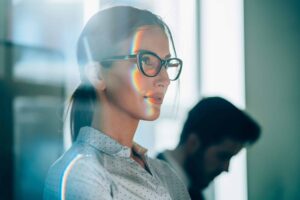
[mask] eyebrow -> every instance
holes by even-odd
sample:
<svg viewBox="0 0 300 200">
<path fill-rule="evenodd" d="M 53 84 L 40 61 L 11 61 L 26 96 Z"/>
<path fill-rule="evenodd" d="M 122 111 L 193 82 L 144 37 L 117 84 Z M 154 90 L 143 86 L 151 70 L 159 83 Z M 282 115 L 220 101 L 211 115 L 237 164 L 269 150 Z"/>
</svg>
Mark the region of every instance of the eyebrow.
<svg viewBox="0 0 300 200">
<path fill-rule="evenodd" d="M 165 56 L 165 59 L 171 58 L 171 55 L 169 54 Z"/>
</svg>

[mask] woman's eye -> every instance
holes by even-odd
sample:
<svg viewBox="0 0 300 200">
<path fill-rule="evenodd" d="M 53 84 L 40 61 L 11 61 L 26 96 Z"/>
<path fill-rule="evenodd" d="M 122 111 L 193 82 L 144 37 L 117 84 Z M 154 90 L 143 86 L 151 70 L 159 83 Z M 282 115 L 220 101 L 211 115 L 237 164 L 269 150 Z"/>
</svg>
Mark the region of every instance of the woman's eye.
<svg viewBox="0 0 300 200">
<path fill-rule="evenodd" d="M 143 58 L 142 56 L 142 60 L 143 64 L 144 64 L 148 65 L 151 64 L 151 59 L 148 57 L 144 56 Z"/>
</svg>

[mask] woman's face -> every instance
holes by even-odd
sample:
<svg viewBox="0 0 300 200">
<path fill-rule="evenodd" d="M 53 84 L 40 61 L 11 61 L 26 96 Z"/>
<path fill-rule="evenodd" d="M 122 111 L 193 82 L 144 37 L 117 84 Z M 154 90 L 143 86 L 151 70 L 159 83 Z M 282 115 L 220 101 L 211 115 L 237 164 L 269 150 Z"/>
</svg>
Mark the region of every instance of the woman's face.
<svg viewBox="0 0 300 200">
<path fill-rule="evenodd" d="M 105 82 L 106 87 L 104 91 L 108 101 L 107 102 L 120 114 L 124 114 L 136 119 L 151 120 L 158 118 L 160 111 L 161 105 L 170 82 L 165 68 L 162 68 L 159 74 L 155 77 L 147 77 L 138 69 L 136 59 L 124 60 L 114 61 L 111 67 L 106 70 L 103 78 Z M 143 26 L 138 29 L 134 35 L 122 43 L 122 47 L 118 55 L 126 55 L 137 54 L 138 51 L 145 50 L 153 52 L 163 59 L 169 58 L 170 56 L 168 39 L 165 33 L 157 26 Z"/>
</svg>

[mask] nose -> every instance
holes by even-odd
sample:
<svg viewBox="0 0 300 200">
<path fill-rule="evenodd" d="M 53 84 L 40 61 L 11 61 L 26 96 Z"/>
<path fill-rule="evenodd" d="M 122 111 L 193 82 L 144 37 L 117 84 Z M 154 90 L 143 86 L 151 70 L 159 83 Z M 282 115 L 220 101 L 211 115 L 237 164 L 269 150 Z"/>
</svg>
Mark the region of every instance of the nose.
<svg viewBox="0 0 300 200">
<path fill-rule="evenodd" d="M 170 83 L 170 81 L 167 71 L 165 67 L 164 68 L 163 66 L 161 70 L 157 76 L 156 85 L 160 87 L 168 87 Z"/>
</svg>

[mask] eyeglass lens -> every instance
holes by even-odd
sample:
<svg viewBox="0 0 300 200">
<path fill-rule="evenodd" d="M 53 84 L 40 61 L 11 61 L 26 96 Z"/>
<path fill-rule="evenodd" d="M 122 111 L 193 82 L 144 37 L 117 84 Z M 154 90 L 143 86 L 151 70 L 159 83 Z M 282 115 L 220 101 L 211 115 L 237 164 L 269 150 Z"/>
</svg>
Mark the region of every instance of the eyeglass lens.
<svg viewBox="0 0 300 200">
<path fill-rule="evenodd" d="M 140 57 L 140 64 L 142 69 L 147 76 L 153 76 L 151 77 L 158 75 L 158 74 L 161 69 L 161 65 L 163 64 L 158 56 L 156 56 L 153 54 L 147 53 L 143 53 Z M 172 80 L 176 79 L 179 73 L 180 73 L 181 65 L 180 61 L 174 58 L 172 59 L 167 60 L 167 63 L 165 63 L 167 72 L 168 75 L 170 80 Z"/>
</svg>

